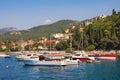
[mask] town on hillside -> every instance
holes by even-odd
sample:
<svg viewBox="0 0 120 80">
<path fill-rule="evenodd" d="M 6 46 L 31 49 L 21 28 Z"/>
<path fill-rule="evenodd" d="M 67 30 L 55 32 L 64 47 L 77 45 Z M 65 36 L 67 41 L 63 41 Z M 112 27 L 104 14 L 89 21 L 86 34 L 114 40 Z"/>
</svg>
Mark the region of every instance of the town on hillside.
<svg viewBox="0 0 120 80">
<path fill-rule="evenodd" d="M 10 40 L 1 40 L 0 43 L 0 51 L 3 52 L 8 52 L 25 51 L 33 51 L 50 50 L 59 50 L 57 51 L 63 50 L 67 52 L 71 52 L 75 50 L 81 50 L 83 49 L 87 51 L 100 50 L 119 50 L 120 48 L 120 11 L 116 12 L 113 8 L 112 15 L 103 15 L 95 17 L 91 19 L 88 19 L 82 22 L 76 23 L 78 24 L 73 24 L 68 27 L 63 31 L 58 32 L 50 34 L 46 38 L 46 36 L 40 38 L 36 38 L 24 40 L 21 36 L 21 39 L 17 40 L 15 37 Z M 13 35 L 18 36 L 23 34 L 19 31 L 14 31 L 9 33 L 11 35 Z M 2 34 L 0 35 L 1 37 L 2 35 Z"/>
</svg>

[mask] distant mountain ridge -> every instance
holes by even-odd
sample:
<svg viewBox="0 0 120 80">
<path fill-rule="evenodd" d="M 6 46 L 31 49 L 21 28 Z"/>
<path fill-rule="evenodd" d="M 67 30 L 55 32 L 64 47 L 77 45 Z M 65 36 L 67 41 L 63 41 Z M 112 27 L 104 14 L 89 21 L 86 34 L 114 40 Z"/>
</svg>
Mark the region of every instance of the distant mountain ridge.
<svg viewBox="0 0 120 80">
<path fill-rule="evenodd" d="M 17 39 L 21 39 L 22 38 L 26 40 L 31 39 L 35 39 L 40 38 L 44 36 L 48 36 L 48 35 L 62 31 L 63 31 L 68 28 L 71 24 L 75 24 L 79 21 L 69 20 L 61 20 L 54 23 L 45 25 L 36 26 L 27 30 L 20 30 L 22 31 L 19 30 L 20 33 L 21 31 L 21 35 L 12 35 L 9 33 L 5 33 L 2 37 L 1 35 L 0 40 L 2 39 L 3 40 L 7 40 L 5 39 L 9 40 L 14 38 Z M 17 30 L 13 28 L 13 30 L 12 29 L 12 28 L 6 30 L 9 32 L 14 31 Z"/>
<path fill-rule="evenodd" d="M 3 34 L 8 32 L 17 31 L 18 31 L 18 29 L 14 27 L 4 27 L 6 28 L 1 28 L 0 31 L 0 33 L 4 33 Z"/>
<path fill-rule="evenodd" d="M 36 38 L 44 36 L 47 36 L 51 34 L 59 32 L 64 30 L 68 27 L 69 27 L 70 24 L 74 24 L 78 21 L 68 20 L 62 20 L 55 22 L 55 23 L 44 25 L 37 26 L 32 28 L 25 31 L 21 31 L 21 33 L 25 36 L 29 38 Z"/>
</svg>

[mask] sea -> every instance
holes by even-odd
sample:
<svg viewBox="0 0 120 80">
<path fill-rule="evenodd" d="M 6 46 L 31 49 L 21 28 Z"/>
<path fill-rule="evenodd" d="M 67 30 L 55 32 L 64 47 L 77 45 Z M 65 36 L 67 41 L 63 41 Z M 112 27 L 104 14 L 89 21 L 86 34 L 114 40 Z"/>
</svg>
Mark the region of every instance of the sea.
<svg viewBox="0 0 120 80">
<path fill-rule="evenodd" d="M 15 55 L 11 55 L 11 58 L 0 58 L 0 80 L 120 80 L 120 56 L 119 59 L 117 61 L 109 60 L 101 60 L 101 62 L 99 63 L 81 63 L 78 65 L 59 66 L 25 66 L 23 62 L 21 61 L 17 61 L 15 57 Z"/>
</svg>

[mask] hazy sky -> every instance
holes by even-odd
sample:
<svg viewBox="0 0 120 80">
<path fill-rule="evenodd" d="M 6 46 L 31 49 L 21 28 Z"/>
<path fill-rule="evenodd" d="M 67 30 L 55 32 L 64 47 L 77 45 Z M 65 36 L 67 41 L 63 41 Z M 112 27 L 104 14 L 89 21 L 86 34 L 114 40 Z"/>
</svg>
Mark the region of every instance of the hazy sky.
<svg viewBox="0 0 120 80">
<path fill-rule="evenodd" d="M 120 9 L 120 0 L 0 0 L 0 28 L 7 27 L 15 27 L 19 29 L 28 29 L 32 27 L 49 23 L 52 23 L 61 20 L 65 19 L 78 20 L 80 21 L 85 19 L 94 17 L 100 15 L 104 14 L 109 15 L 111 14 L 113 8 L 114 9 L 117 11 L 119 11 Z"/>
</svg>

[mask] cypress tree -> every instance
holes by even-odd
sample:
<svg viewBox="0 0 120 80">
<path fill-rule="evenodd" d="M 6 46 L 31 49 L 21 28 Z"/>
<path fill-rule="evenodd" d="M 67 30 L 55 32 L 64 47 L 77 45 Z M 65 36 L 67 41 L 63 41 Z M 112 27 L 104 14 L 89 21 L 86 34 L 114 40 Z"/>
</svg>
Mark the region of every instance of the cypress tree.
<svg viewBox="0 0 120 80">
<path fill-rule="evenodd" d="M 112 36 L 116 36 L 116 31 L 114 26 L 112 26 Z"/>
<path fill-rule="evenodd" d="M 99 29 L 100 39 L 104 38 L 103 37 L 103 30 L 101 29 Z"/>
<path fill-rule="evenodd" d="M 112 15 L 116 15 L 116 12 L 114 8 L 112 11 Z"/>
</svg>

